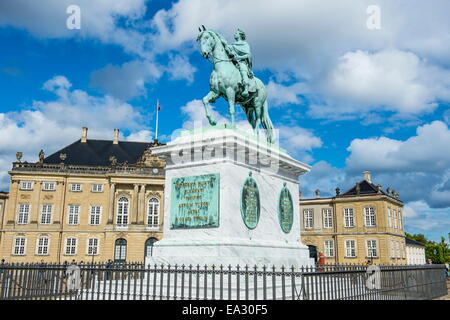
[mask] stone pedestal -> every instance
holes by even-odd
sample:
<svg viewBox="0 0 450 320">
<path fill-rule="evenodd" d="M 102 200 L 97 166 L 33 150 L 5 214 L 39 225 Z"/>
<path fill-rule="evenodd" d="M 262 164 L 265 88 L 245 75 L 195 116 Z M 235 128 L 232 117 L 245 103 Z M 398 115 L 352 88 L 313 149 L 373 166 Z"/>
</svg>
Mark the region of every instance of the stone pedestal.
<svg viewBox="0 0 450 320">
<path fill-rule="evenodd" d="M 312 264 L 307 247 L 300 242 L 299 188 L 298 177 L 309 171 L 309 166 L 293 159 L 285 151 L 238 130 L 226 126 L 182 132 L 181 136 L 166 145 L 152 149 L 152 153 L 167 160 L 166 169 L 164 231 L 163 239 L 155 243 L 152 256 L 146 257 L 146 264 L 194 265 L 255 266 L 299 266 Z"/>
</svg>

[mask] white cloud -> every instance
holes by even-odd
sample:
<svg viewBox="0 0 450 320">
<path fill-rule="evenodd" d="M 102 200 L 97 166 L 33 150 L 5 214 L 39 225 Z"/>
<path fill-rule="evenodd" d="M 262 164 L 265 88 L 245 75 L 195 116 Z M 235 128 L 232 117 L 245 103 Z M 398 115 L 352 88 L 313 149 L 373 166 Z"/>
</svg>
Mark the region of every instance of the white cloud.
<svg viewBox="0 0 450 320">
<path fill-rule="evenodd" d="M 292 85 L 285 85 L 277 83 L 273 81 L 270 81 L 267 86 L 268 99 L 271 106 L 279 106 L 287 104 L 300 104 L 301 100 L 299 96 L 307 91 L 306 85 L 303 83 L 296 83 Z"/>
<path fill-rule="evenodd" d="M 356 1 L 345 0 L 341 1 L 326 0 L 318 2 L 304 0 L 279 0 L 275 6 L 271 0 L 228 1 L 210 0 L 181 0 L 168 9 L 159 11 L 151 22 L 157 32 L 151 38 L 160 52 L 183 49 L 196 50 L 197 45 L 194 41 L 198 32 L 197 27 L 202 24 L 221 32 L 231 41 L 234 30 L 239 27 L 245 30 L 254 55 L 254 65 L 257 70 L 268 69 L 281 80 L 286 73 L 300 81 L 293 85 L 282 85 L 270 82 L 268 86 L 271 101 L 274 106 L 289 103 L 298 104 L 302 102 L 298 96 L 306 91 L 313 102 L 309 114 L 315 117 L 341 119 L 365 116 L 370 112 L 387 110 L 404 115 L 413 114 L 417 115 L 434 111 L 439 101 L 450 101 L 450 72 L 446 67 L 450 66 L 450 37 L 447 32 L 450 28 L 450 22 L 445 12 L 450 12 L 450 4 L 443 0 L 436 1 L 430 6 L 421 1 L 394 1 L 381 0 L 376 3 L 381 7 L 382 21 L 381 30 L 369 30 L 366 26 L 367 17 L 366 8 L 374 3 L 370 0 Z"/>
<path fill-rule="evenodd" d="M 370 170 L 377 174 L 378 183 L 395 188 L 400 193 L 401 199 L 408 202 L 422 200 L 426 201 L 430 207 L 439 208 L 450 207 L 450 148 L 450 130 L 444 122 L 436 121 L 417 128 L 417 135 L 403 141 L 383 137 L 364 139 L 354 139 L 347 150 L 351 153 L 346 160 L 347 171 L 351 173 L 360 172 L 364 170 Z"/>
<path fill-rule="evenodd" d="M 139 142 L 148 142 L 153 140 L 153 136 L 154 134 L 152 131 L 148 130 L 142 130 L 132 133 L 126 137 L 127 142 L 128 141 Z"/>
<path fill-rule="evenodd" d="M 310 109 L 309 114 L 316 117 L 329 117 L 329 114 L 365 114 L 374 110 L 383 110 L 392 111 L 402 114 L 414 114 L 429 113 L 436 110 L 438 100 L 450 100 L 450 72 L 428 64 L 413 53 L 392 49 L 386 49 L 372 54 L 365 51 L 348 52 L 340 58 L 338 64 L 330 70 L 320 85 L 323 94 L 328 103 Z"/>
<path fill-rule="evenodd" d="M 134 60 L 123 64 L 122 66 L 109 65 L 99 70 L 94 71 L 91 75 L 91 86 L 99 89 L 102 93 L 111 95 L 125 101 L 140 95 L 146 96 L 146 89 L 145 84 L 149 82 L 154 82 L 162 76 L 162 72 L 160 67 L 149 61 Z"/>
<path fill-rule="evenodd" d="M 403 212 L 405 219 L 405 226 L 406 232 L 413 233 L 424 233 L 431 234 L 433 240 L 440 240 L 440 236 L 446 236 L 450 227 L 450 219 L 449 215 L 450 207 L 439 209 L 433 209 L 424 201 L 420 200 L 418 201 L 413 201 L 405 204 Z"/>
<path fill-rule="evenodd" d="M 106 43 L 113 43 L 121 45 L 129 52 L 145 55 L 145 42 L 146 36 L 137 31 L 123 28 L 118 26 L 118 20 L 132 21 L 141 19 L 146 12 L 145 0 L 117 0 L 113 1 L 105 0 L 42 0 L 38 1 L 16 0 L 1 0 L 0 5 L 0 26 L 7 25 L 25 29 L 32 34 L 38 37 L 49 38 L 58 38 L 79 37 L 99 39 Z M 81 12 L 81 30 L 69 30 L 66 25 L 66 21 L 69 16 L 66 12 L 67 7 L 71 5 L 79 5 Z"/>
<path fill-rule="evenodd" d="M 285 126 L 283 125 L 278 128 L 280 132 L 281 139 L 281 143 L 286 145 L 291 150 L 294 152 L 297 151 L 310 151 L 314 148 L 320 148 L 323 144 L 321 139 L 314 135 L 312 131 L 296 126 Z"/>
<path fill-rule="evenodd" d="M 194 75 L 197 69 L 191 64 L 186 56 L 178 54 L 175 55 L 170 53 L 169 58 L 169 63 L 166 70 L 170 75 L 172 79 L 176 80 L 180 80 L 185 79 L 188 83 L 192 83 L 194 79 Z"/>
<path fill-rule="evenodd" d="M 313 197 L 315 190 L 319 189 L 321 192 L 321 197 L 330 197 L 335 195 L 335 189 L 338 187 L 343 188 L 346 181 L 345 171 L 332 166 L 327 162 L 322 160 L 316 163 L 312 166 L 311 171 L 300 178 L 300 189 L 302 192 L 302 198 L 308 198 Z M 342 190 L 343 193 L 347 190 Z"/>
<path fill-rule="evenodd" d="M 391 139 L 384 137 L 365 139 L 357 139 L 353 140 L 347 150 L 352 154 L 346 159 L 347 167 L 350 171 L 360 170 L 369 167 L 374 170 L 393 171 L 399 172 L 410 171 L 433 172 L 441 172 L 446 169 L 450 168 L 450 135 L 450 131 L 447 125 L 440 121 L 435 121 L 417 128 L 417 135 L 410 138 L 405 141 Z"/>
<path fill-rule="evenodd" d="M 4 173 L 1 181 L 3 188 L 7 186 L 5 178 L 17 151 L 22 151 L 24 155 L 22 161 L 34 162 L 38 160 L 37 155 L 42 147 L 48 156 L 59 149 L 80 138 L 81 134 L 81 127 L 85 126 L 89 128 L 88 138 L 113 139 L 113 128 L 133 128 L 130 139 L 137 139 L 142 141 L 145 137 L 150 137 L 150 133 L 144 128 L 144 117 L 130 105 L 108 96 L 100 97 L 94 97 L 81 90 L 70 90 L 71 84 L 69 80 L 62 76 L 56 76 L 45 83 L 43 88 L 52 92 L 56 95 L 56 99 L 48 101 L 36 101 L 29 107 L 17 112 L 5 113 L 0 113 L 0 167 L 0 172 Z"/>
</svg>

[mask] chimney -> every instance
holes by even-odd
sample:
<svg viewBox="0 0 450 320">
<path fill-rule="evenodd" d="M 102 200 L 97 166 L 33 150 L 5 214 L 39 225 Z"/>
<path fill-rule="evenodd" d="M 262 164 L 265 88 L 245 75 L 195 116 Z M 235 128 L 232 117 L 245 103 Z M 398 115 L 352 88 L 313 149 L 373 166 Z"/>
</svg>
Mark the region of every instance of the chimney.
<svg viewBox="0 0 450 320">
<path fill-rule="evenodd" d="M 364 181 L 365 180 L 370 183 L 372 183 L 371 178 L 371 173 L 368 171 L 364 171 L 363 173 L 364 177 Z"/>
<path fill-rule="evenodd" d="M 86 143 L 87 141 L 87 135 L 88 129 L 87 127 L 83 127 L 82 130 L 81 143 Z"/>
<path fill-rule="evenodd" d="M 113 144 L 118 144 L 119 133 L 119 129 L 114 129 L 114 135 Z"/>
</svg>

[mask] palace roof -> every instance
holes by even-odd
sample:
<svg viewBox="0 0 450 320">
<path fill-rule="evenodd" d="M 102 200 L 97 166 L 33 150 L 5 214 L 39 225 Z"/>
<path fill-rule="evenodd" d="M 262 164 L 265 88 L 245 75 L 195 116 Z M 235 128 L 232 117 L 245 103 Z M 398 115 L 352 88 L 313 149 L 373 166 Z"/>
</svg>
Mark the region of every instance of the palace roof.
<svg viewBox="0 0 450 320">
<path fill-rule="evenodd" d="M 60 164 L 62 161 L 59 154 L 65 154 L 66 156 L 63 164 L 70 165 L 97 166 L 111 166 L 111 157 L 114 157 L 118 164 L 124 163 L 133 164 L 138 162 L 148 147 L 159 145 L 161 144 L 156 141 L 151 143 L 141 142 L 118 141 L 115 145 L 112 140 L 101 140 L 89 139 L 85 142 L 81 142 L 81 139 L 80 139 L 45 158 L 44 161 L 45 164 Z"/>
</svg>

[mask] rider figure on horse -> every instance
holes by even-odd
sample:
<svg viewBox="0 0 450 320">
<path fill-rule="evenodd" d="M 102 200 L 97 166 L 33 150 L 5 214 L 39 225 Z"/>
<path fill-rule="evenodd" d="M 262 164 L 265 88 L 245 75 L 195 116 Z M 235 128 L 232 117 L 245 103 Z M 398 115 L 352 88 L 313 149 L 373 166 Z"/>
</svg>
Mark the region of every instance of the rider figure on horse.
<svg viewBox="0 0 450 320">
<path fill-rule="evenodd" d="M 254 81 L 252 81 L 254 76 L 252 70 L 252 57 L 249 44 L 245 41 L 246 39 L 246 35 L 244 31 L 238 29 L 234 36 L 236 42 L 230 45 L 226 41 L 224 38 L 220 37 L 221 40 L 229 57 L 234 63 L 239 70 L 242 78 L 242 82 L 244 89 L 242 93 L 243 97 L 249 97 L 249 91 L 252 92 L 256 91 Z"/>
</svg>

